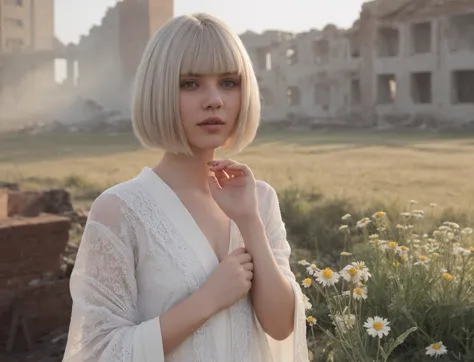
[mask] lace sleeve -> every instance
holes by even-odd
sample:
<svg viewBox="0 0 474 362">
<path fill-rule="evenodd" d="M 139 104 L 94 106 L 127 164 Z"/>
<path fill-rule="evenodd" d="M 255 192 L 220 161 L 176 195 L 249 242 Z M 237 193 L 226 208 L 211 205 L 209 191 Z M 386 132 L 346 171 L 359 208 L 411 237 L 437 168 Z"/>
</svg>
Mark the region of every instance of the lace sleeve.
<svg viewBox="0 0 474 362">
<path fill-rule="evenodd" d="M 71 320 L 67 344 L 63 362 L 140 362 L 149 360 L 147 356 L 153 355 L 153 361 L 164 361 L 159 317 L 143 323 L 138 323 L 137 304 L 137 287 L 135 277 L 135 267 L 137 259 L 137 239 L 143 229 L 123 201 L 114 195 L 102 194 L 93 204 L 83 235 L 70 282 L 70 290 L 73 301 Z"/>
<path fill-rule="evenodd" d="M 290 262 L 291 248 L 287 238 L 287 234 L 284 222 L 282 219 L 277 193 L 270 185 L 264 184 L 266 191 L 264 201 L 266 218 L 264 219 L 268 239 L 274 256 L 281 271 L 286 277 L 293 289 L 295 298 L 294 330 L 291 336 L 283 341 L 275 341 L 268 336 L 275 362 L 309 362 L 306 335 L 306 321 L 305 306 L 301 289 L 290 267 Z"/>
</svg>

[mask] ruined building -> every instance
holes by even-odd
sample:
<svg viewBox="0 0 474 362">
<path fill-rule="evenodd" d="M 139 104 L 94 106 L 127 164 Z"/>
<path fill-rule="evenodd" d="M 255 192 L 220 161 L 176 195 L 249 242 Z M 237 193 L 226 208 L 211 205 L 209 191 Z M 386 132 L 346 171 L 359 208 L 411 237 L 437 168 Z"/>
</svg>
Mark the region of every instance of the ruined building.
<svg viewBox="0 0 474 362">
<path fill-rule="evenodd" d="M 100 26 L 94 26 L 89 33 L 81 38 L 79 44 L 62 45 L 54 36 L 54 0 L 0 0 L 0 114 L 2 118 L 15 117 L 21 112 L 24 116 L 41 120 L 54 119 L 59 113 L 79 117 L 76 110 L 65 112 L 74 100 L 80 98 L 93 101 L 106 109 L 128 113 L 130 88 L 134 72 L 147 42 L 157 29 L 173 16 L 173 0 L 122 0 L 107 11 Z M 57 59 L 65 60 L 67 72 L 66 80 L 61 84 L 55 83 L 55 63 Z M 37 119 L 40 112 L 42 119 Z"/>
<path fill-rule="evenodd" d="M 5 108 L 19 102 L 31 94 L 40 92 L 54 86 L 54 59 L 52 52 L 55 47 L 54 28 L 54 0 L 0 0 L 0 107 L 2 107 L 2 116 L 5 112 Z"/>
<path fill-rule="evenodd" d="M 277 31 L 267 31 L 261 34 L 249 32 L 240 35 L 250 55 L 257 74 L 263 100 L 262 121 L 345 122 L 373 124 L 379 122 L 401 124 L 406 120 L 443 121 L 453 125 L 474 121 L 474 0 L 374 0 L 363 5 L 359 18 L 350 29 L 339 29 L 333 25 L 299 34 Z M 53 0 L 0 0 L 0 107 L 2 107 L 2 84 L 19 84 L 11 81 L 22 74 L 28 74 L 30 89 L 48 86 L 52 80 L 52 59 L 63 58 L 67 60 L 68 77 L 59 94 L 70 97 L 89 99 L 107 110 L 115 110 L 128 117 L 133 76 L 146 43 L 161 25 L 173 16 L 173 0 L 123 0 L 107 11 L 100 26 L 95 26 L 75 45 L 62 46 L 53 36 Z M 25 87 L 18 87 L 8 93 L 11 98 L 25 95 Z M 15 72 L 5 72 L 6 67 L 14 64 Z M 26 72 L 22 70 L 35 68 L 42 71 Z M 44 98 L 41 105 L 45 108 Z"/>
<path fill-rule="evenodd" d="M 77 63 L 76 69 L 78 74 L 74 76 L 77 93 L 90 98 L 106 108 L 128 113 L 132 80 L 145 47 L 152 35 L 167 21 L 173 17 L 174 0 L 124 0 L 108 10 L 100 26 L 93 27 L 88 35 L 82 37 L 79 43 L 74 50 Z"/>
<path fill-rule="evenodd" d="M 241 36 L 250 54 L 257 72 L 264 104 L 262 119 L 269 121 L 290 119 L 313 121 L 336 120 L 376 122 L 390 119 L 396 122 L 415 118 L 462 123 L 474 120 L 474 0 L 376 0 L 364 4 L 359 18 L 350 30 L 342 30 L 330 25 L 319 31 L 314 30 L 299 34 L 270 31 L 259 34 L 248 32 Z"/>
</svg>

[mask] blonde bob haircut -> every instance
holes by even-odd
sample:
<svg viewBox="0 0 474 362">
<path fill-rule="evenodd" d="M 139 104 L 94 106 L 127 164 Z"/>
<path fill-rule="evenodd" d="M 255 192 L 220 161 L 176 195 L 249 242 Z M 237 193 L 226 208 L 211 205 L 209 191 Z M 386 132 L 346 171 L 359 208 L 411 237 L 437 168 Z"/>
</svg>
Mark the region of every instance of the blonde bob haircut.
<svg viewBox="0 0 474 362">
<path fill-rule="evenodd" d="M 260 96 L 257 80 L 248 54 L 239 37 L 225 24 L 215 17 L 205 14 L 196 14 L 176 17 L 167 22 L 155 35 L 147 45 L 138 68 L 136 75 L 132 98 L 132 124 L 135 135 L 146 148 L 161 149 L 172 153 L 192 155 L 193 153 L 186 139 L 179 112 L 179 88 L 181 76 L 190 74 L 213 75 L 229 73 L 238 74 L 241 78 L 241 106 L 236 124 L 229 137 L 221 148 L 230 153 L 238 153 L 254 140 L 260 120 Z"/>
</svg>

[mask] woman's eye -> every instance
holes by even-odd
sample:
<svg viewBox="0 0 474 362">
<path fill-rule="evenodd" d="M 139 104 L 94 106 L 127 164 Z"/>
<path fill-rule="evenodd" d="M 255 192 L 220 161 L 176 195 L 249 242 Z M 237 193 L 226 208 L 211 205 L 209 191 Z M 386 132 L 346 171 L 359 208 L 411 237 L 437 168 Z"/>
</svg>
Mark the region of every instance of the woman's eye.
<svg viewBox="0 0 474 362">
<path fill-rule="evenodd" d="M 184 88 L 192 88 L 197 86 L 197 83 L 194 81 L 185 81 L 181 83 L 181 87 Z"/>
<path fill-rule="evenodd" d="M 226 80 L 222 82 L 222 84 L 225 88 L 229 88 L 235 86 L 236 84 L 236 82 L 231 80 Z"/>
</svg>

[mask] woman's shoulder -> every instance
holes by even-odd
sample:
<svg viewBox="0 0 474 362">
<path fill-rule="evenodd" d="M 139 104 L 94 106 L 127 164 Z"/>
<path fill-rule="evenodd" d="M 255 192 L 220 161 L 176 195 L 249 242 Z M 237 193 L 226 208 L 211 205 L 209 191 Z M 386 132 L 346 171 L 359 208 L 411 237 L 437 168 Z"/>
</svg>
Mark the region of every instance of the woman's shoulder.
<svg viewBox="0 0 474 362">
<path fill-rule="evenodd" d="M 106 215 L 110 218 L 112 215 L 117 219 L 124 215 L 123 214 L 125 209 L 128 209 L 135 190 L 139 187 L 137 180 L 134 178 L 111 185 L 103 190 L 92 202 L 89 215 L 93 215 L 100 220 Z"/>
<path fill-rule="evenodd" d="M 271 184 L 270 184 L 266 181 L 257 179 L 259 180 L 256 180 L 257 192 L 259 199 L 266 199 L 271 198 L 276 196 L 276 191 Z"/>
<path fill-rule="evenodd" d="M 257 195 L 260 213 L 261 215 L 265 215 L 270 213 L 275 207 L 279 205 L 278 196 L 276 191 L 274 187 L 269 183 L 265 181 L 261 180 L 256 180 L 257 191 Z"/>
</svg>

